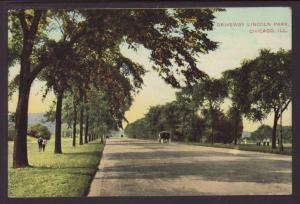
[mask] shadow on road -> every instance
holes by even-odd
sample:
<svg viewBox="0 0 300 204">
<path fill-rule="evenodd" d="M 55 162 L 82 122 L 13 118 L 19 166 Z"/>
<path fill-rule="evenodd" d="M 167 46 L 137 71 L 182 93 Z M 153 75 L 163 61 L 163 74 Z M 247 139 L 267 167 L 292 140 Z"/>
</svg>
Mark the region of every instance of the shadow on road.
<svg viewBox="0 0 300 204">
<path fill-rule="evenodd" d="M 102 179 L 139 179 L 168 178 L 173 179 L 182 176 L 195 176 L 205 180 L 214 181 L 241 182 L 274 183 L 291 183 L 291 172 L 287 170 L 291 169 L 291 162 L 288 160 L 278 159 L 260 154 L 249 152 L 245 154 L 234 154 L 229 151 L 213 151 L 213 148 L 207 149 L 204 148 L 200 151 L 177 151 L 173 149 L 172 144 L 160 144 L 152 142 L 136 140 L 121 140 L 109 143 L 108 146 L 113 145 L 120 145 L 120 147 L 124 145 L 130 145 L 128 152 L 106 152 L 106 160 L 119 160 L 125 162 L 111 167 L 105 167 L 104 172 L 111 172 Z M 136 165 L 127 165 L 135 162 L 136 160 L 145 161 Z M 137 152 L 133 150 L 141 148 L 147 150 Z"/>
<path fill-rule="evenodd" d="M 203 179 L 213 181 L 242 182 L 274 183 L 282 183 L 283 181 L 287 183 L 291 182 L 291 173 L 285 171 L 289 166 L 290 163 L 286 161 L 282 161 L 258 159 L 256 162 L 243 160 L 233 161 L 200 161 L 196 163 L 182 163 L 148 164 L 136 166 L 121 166 L 107 167 L 103 170 L 113 173 L 118 173 L 117 176 L 111 176 L 107 175 L 104 179 L 142 179 L 165 178 L 173 178 L 183 176 L 199 176 Z"/>
</svg>

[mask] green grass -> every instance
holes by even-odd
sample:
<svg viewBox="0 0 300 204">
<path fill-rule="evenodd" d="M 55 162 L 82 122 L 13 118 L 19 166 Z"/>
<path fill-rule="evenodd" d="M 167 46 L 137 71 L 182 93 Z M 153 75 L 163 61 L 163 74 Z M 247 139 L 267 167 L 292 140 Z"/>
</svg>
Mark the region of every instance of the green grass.
<svg viewBox="0 0 300 204">
<path fill-rule="evenodd" d="M 70 138 L 62 138 L 62 148 L 63 154 L 54 154 L 54 139 L 51 139 L 47 144 L 45 152 L 39 152 L 36 139 L 28 138 L 28 150 L 29 162 L 32 167 L 20 169 L 15 169 L 11 168 L 12 164 L 12 159 L 13 143 L 10 141 L 8 146 L 9 150 L 8 159 L 9 171 L 8 191 L 9 197 L 75 197 L 84 196 L 87 192 L 90 183 L 93 177 L 100 159 L 103 148 L 103 146 L 98 140 L 81 146 L 72 147 L 72 142 Z"/>
<path fill-rule="evenodd" d="M 213 145 L 209 143 L 202 143 L 188 142 L 188 144 L 203 146 L 211 147 L 224 148 L 235 149 L 247 151 L 251 151 L 267 153 L 282 154 L 287 155 L 291 155 L 292 153 L 292 148 L 291 144 L 285 144 L 284 147 L 284 151 L 282 152 L 280 152 L 278 148 L 276 149 L 272 149 L 271 146 L 258 146 L 255 144 L 242 144 L 236 145 L 230 144 L 214 143 Z"/>
</svg>

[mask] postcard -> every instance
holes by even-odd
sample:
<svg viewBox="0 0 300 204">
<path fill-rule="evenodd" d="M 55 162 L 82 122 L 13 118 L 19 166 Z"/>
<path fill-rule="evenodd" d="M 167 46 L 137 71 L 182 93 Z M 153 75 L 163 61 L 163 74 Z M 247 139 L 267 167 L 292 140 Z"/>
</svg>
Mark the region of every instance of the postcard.
<svg viewBox="0 0 300 204">
<path fill-rule="evenodd" d="M 8 10 L 8 198 L 101 197 L 142 197 L 215 196 L 237 196 L 292 195 L 292 13 L 292 8 L 287 6 L 273 7 L 224 7 L 163 8 L 46 8 L 12 8 Z"/>
</svg>

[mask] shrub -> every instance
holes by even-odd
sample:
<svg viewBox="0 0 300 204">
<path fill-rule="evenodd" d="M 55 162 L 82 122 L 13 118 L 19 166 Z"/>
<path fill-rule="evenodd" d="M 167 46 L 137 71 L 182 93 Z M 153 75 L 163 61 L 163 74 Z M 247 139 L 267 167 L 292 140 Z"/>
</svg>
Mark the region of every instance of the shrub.
<svg viewBox="0 0 300 204">
<path fill-rule="evenodd" d="M 260 127 L 251 134 L 251 139 L 255 141 L 267 139 L 271 139 L 272 137 L 272 127 L 271 127 L 267 125 L 261 125 Z"/>
<path fill-rule="evenodd" d="M 36 124 L 28 128 L 28 132 L 27 134 L 33 137 L 37 138 L 41 137 L 45 139 L 50 139 L 51 135 L 51 133 L 47 127 L 41 124 Z"/>
</svg>

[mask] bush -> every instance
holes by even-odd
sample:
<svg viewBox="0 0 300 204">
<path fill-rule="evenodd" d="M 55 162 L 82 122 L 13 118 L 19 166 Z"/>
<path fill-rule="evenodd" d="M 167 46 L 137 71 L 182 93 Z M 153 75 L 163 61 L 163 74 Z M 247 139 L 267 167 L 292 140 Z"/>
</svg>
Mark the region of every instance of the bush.
<svg viewBox="0 0 300 204">
<path fill-rule="evenodd" d="M 262 125 L 258 128 L 253 133 L 252 131 L 251 138 L 252 140 L 257 141 L 261 141 L 265 139 L 271 139 L 272 137 L 272 127 L 271 127 L 267 125 Z"/>
<path fill-rule="evenodd" d="M 8 141 L 13 141 L 15 134 L 15 128 L 14 124 L 9 124 L 8 127 Z"/>
<path fill-rule="evenodd" d="M 51 133 L 47 127 L 41 124 L 36 124 L 28 128 L 28 132 L 27 134 L 33 137 L 37 138 L 41 137 L 45 139 L 48 139 L 49 140 L 51 136 Z"/>
</svg>

